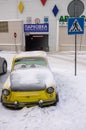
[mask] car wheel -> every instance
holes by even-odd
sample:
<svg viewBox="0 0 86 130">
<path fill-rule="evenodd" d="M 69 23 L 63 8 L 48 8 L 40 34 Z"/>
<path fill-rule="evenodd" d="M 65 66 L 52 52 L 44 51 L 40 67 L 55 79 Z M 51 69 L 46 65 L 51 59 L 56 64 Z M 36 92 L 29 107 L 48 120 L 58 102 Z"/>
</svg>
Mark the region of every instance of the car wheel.
<svg viewBox="0 0 86 130">
<path fill-rule="evenodd" d="M 0 102 L 2 102 L 2 95 L 0 98 Z"/>
<path fill-rule="evenodd" d="M 3 74 L 7 72 L 7 62 L 5 61 L 4 60 L 2 68 L 3 72 Z"/>
</svg>

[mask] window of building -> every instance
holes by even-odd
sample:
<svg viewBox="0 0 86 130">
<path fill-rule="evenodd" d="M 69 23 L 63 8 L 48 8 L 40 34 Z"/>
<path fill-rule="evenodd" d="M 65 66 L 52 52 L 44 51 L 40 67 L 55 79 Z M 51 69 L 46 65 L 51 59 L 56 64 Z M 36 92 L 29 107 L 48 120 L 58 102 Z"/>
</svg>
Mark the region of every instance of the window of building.
<svg viewBox="0 0 86 130">
<path fill-rule="evenodd" d="M 4 21 L 5 22 L 0 22 L 0 33 L 8 32 L 8 22 Z"/>
</svg>

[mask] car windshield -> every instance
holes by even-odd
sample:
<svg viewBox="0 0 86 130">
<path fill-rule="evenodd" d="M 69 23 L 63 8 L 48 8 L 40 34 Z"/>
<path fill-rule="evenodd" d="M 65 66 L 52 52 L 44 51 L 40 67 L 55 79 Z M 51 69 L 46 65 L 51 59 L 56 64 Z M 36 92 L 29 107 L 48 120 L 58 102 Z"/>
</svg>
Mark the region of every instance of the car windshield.
<svg viewBox="0 0 86 130">
<path fill-rule="evenodd" d="M 18 69 L 25 68 L 33 67 L 46 66 L 46 60 L 43 58 L 20 58 L 22 59 L 17 59 L 14 64 L 14 69 Z"/>
</svg>

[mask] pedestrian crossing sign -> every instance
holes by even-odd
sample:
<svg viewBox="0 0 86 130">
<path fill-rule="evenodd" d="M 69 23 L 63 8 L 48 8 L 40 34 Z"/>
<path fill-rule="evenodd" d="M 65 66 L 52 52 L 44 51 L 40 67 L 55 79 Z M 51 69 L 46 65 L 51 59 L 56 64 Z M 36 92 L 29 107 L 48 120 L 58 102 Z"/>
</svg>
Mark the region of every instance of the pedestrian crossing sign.
<svg viewBox="0 0 86 130">
<path fill-rule="evenodd" d="M 69 18 L 68 21 L 68 34 L 84 34 L 84 18 Z"/>
</svg>

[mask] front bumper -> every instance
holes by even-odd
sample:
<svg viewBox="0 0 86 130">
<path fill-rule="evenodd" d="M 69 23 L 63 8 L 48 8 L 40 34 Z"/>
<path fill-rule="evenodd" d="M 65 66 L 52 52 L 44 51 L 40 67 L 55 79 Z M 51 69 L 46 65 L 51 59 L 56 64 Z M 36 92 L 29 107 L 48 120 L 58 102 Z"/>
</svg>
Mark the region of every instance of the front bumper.
<svg viewBox="0 0 86 130">
<path fill-rule="evenodd" d="M 41 107 L 45 106 L 48 105 L 46 106 L 54 104 L 56 101 L 57 100 L 50 100 L 42 101 L 44 100 L 40 100 L 37 102 L 16 102 L 18 101 L 12 102 L 2 102 L 4 106 L 16 108 L 26 107 L 24 106 L 28 107 L 37 105 Z"/>
<path fill-rule="evenodd" d="M 46 106 L 51 105 L 55 103 L 57 99 L 56 98 L 56 94 L 55 90 L 52 94 L 47 93 L 46 90 L 41 90 L 43 91 L 24 91 L 26 92 L 22 91 L 24 92 L 17 91 L 19 92 L 13 91 L 11 91 L 10 95 L 7 96 L 1 95 L 2 99 L 2 103 L 4 106 L 16 108 L 21 108 L 26 106 L 27 107 L 33 106 L 37 105 L 43 107 L 41 106 Z"/>
</svg>

